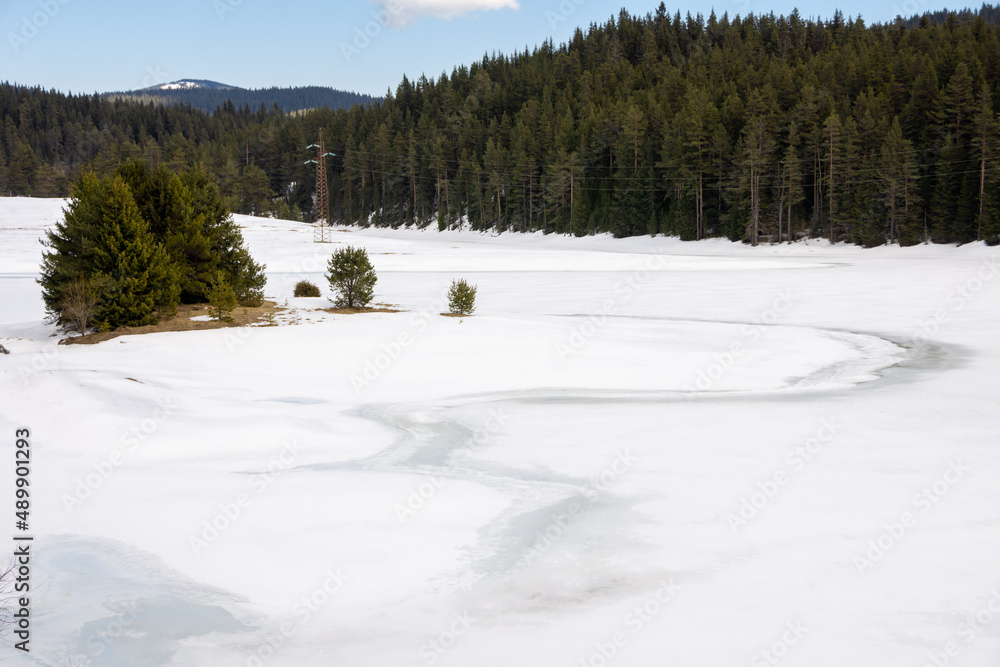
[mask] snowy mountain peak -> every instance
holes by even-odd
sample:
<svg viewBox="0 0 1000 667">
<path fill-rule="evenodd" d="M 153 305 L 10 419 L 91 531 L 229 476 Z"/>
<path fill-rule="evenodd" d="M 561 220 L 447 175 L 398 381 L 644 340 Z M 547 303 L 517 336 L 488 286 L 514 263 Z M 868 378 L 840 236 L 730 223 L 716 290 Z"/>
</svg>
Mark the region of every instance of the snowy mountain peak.
<svg viewBox="0 0 1000 667">
<path fill-rule="evenodd" d="M 183 79 L 174 82 L 156 85 L 147 88 L 144 90 L 187 90 L 200 89 L 223 90 L 229 90 L 236 89 L 234 86 L 206 80 L 188 79 Z"/>
</svg>

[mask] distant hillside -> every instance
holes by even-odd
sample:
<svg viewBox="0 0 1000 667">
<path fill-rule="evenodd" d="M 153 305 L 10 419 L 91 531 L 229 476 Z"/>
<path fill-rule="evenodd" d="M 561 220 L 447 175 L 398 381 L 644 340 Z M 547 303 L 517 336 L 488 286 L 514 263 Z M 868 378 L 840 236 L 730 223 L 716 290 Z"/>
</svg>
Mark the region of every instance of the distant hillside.
<svg viewBox="0 0 1000 667">
<path fill-rule="evenodd" d="M 381 100 L 372 96 L 317 86 L 283 88 L 245 89 L 212 81 L 193 79 L 185 79 L 134 91 L 122 91 L 107 93 L 105 97 L 116 99 L 126 99 L 169 106 L 182 105 L 212 113 L 230 103 L 237 109 L 247 107 L 255 111 L 263 105 L 269 111 L 275 104 L 286 113 L 314 108 L 345 109 L 358 105 L 369 106 Z"/>
<path fill-rule="evenodd" d="M 167 90 L 178 90 L 199 89 L 232 90 L 238 87 L 208 80 L 192 79 L 184 79 L 168 83 L 152 86 L 142 89 L 144 91 Z"/>
</svg>

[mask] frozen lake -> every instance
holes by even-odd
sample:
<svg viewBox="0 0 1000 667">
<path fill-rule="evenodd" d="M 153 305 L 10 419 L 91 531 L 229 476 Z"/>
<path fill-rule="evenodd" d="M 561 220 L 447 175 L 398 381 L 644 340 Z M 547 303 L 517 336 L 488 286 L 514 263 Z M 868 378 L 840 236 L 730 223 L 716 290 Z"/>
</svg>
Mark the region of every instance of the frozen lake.
<svg viewBox="0 0 1000 667">
<path fill-rule="evenodd" d="M 721 241 L 503 236 L 406 230 L 340 230 L 334 240 L 366 247 L 380 275 L 375 297 L 406 312 L 343 316 L 320 312 L 327 299 L 289 299 L 293 284 L 304 277 L 319 285 L 332 246 L 312 244 L 312 230 L 296 223 L 240 217 L 251 251 L 269 267 L 268 296 L 294 309 L 279 327 L 130 336 L 91 346 L 55 347 L 33 279 L 42 253 L 36 239 L 59 217 L 60 201 L 0 198 L 0 340 L 12 353 L 0 358 L 0 431 L 10 459 L 15 427 L 33 430 L 33 652 L 14 655 L 14 665 L 483 666 L 723 665 L 996 667 L 1000 662 L 1000 350 L 1000 251 L 982 246 L 861 249 L 816 242 L 753 248 Z M 442 293 L 456 276 L 479 285 L 478 314 L 466 319 L 440 317 Z M 12 475 L 2 475 L 0 497 L 12 498 Z"/>
</svg>

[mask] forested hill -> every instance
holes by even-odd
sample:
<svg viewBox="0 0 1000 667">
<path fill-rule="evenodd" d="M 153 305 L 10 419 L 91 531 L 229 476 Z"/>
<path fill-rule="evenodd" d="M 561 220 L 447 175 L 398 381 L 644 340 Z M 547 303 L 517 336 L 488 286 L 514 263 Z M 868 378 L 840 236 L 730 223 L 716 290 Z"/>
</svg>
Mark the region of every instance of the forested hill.
<svg viewBox="0 0 1000 667">
<path fill-rule="evenodd" d="M 223 87 L 219 88 L 200 88 L 169 90 L 159 89 L 148 89 L 124 92 L 108 93 L 107 97 L 128 99 L 143 103 L 170 105 L 183 105 L 211 113 L 222 107 L 240 108 L 244 106 L 256 111 L 262 104 L 267 110 L 277 105 L 284 113 L 326 107 L 333 109 L 349 108 L 355 105 L 370 105 L 380 100 L 368 95 L 338 90 L 329 87 L 307 86 L 302 87 L 251 89 Z"/>
<path fill-rule="evenodd" d="M 405 80 L 380 104 L 288 116 L 275 110 L 225 109 L 212 115 L 185 107 L 164 107 L 57 94 L 8 86 L 0 89 L 4 167 L 0 183 L 9 192 L 48 194 L 65 191 L 66 178 L 86 164 L 105 174 L 118 159 L 135 155 L 179 169 L 194 161 L 204 163 L 236 210 L 309 217 L 314 177 L 305 149 L 323 128 L 330 158 L 332 217 L 359 224 L 459 224 L 465 217 L 475 229 L 627 234 L 668 233 L 687 239 L 720 236 L 757 242 L 810 235 L 865 244 L 997 240 L 1000 223 L 999 121 L 994 105 L 1000 73 L 1000 30 L 995 7 L 984 5 L 980 12 L 871 26 L 839 14 L 817 23 L 798 16 L 694 17 L 671 14 L 662 6 L 641 18 L 624 13 L 576 33 L 567 45 L 544 44 L 529 52 L 490 56 L 435 79 Z"/>
</svg>

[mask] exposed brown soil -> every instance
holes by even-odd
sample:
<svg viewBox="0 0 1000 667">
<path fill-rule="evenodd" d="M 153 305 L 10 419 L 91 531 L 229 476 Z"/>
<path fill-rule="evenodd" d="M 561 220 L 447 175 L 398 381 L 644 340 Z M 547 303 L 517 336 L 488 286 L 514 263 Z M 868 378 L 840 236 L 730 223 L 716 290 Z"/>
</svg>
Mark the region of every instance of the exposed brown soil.
<svg viewBox="0 0 1000 667">
<path fill-rule="evenodd" d="M 470 317 L 473 315 L 469 314 L 447 313 L 440 313 L 441 316 L 448 317 L 461 318 Z"/>
<path fill-rule="evenodd" d="M 137 335 L 151 333 L 202 330 L 246 326 L 253 324 L 265 324 L 270 325 L 269 316 L 273 317 L 281 309 L 275 302 L 265 300 L 260 307 L 248 307 L 238 306 L 230 315 L 231 321 L 192 321 L 190 317 L 212 315 L 210 307 L 204 304 L 178 306 L 177 315 L 161 321 L 157 324 L 138 327 L 123 327 L 113 331 L 95 333 L 63 339 L 59 344 L 93 344 L 127 335 Z"/>
</svg>

